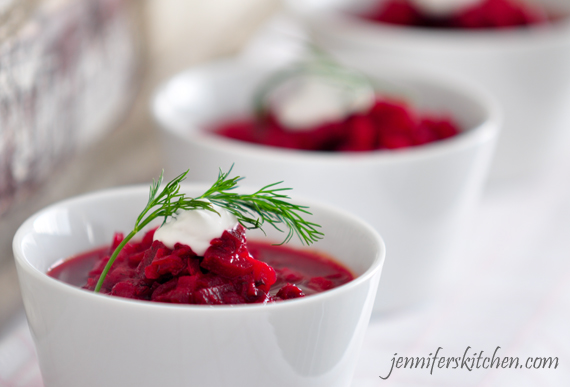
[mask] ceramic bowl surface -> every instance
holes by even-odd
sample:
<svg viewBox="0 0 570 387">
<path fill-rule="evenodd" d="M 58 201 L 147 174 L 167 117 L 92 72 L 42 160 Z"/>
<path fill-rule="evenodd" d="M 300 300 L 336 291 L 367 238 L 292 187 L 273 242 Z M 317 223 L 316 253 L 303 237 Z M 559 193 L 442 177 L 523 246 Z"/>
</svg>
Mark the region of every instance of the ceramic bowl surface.
<svg viewBox="0 0 570 387">
<path fill-rule="evenodd" d="M 341 287 L 309 297 L 264 305 L 210 306 L 175 305 L 132 300 L 97 294 L 71 286 L 47 276 L 46 271 L 58 261 L 109 244 L 115 231 L 129 232 L 148 199 L 148 187 L 129 187 L 92 193 L 57 203 L 32 216 L 19 229 L 14 240 L 14 250 L 25 308 L 38 356 L 45 387 L 110 386 L 258 386 L 348 386 L 350 382 L 372 308 L 385 253 L 382 239 L 369 225 L 349 214 L 321 204 L 308 203 L 315 214 L 311 219 L 320 224 L 327 237 L 314 247 L 335 258 L 353 271 L 357 278 Z M 266 228 L 267 238 L 260 232 L 250 232 L 247 238 L 280 242 L 284 235 Z M 185 186 L 185 191 L 194 196 L 201 194 L 207 187 Z"/>
</svg>

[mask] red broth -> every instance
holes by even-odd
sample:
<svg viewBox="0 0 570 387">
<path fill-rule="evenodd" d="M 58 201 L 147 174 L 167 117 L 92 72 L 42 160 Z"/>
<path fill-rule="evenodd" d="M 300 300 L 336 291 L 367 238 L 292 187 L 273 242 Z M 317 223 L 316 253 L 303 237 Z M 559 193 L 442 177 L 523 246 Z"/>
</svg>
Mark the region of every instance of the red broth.
<svg viewBox="0 0 570 387">
<path fill-rule="evenodd" d="M 158 241 L 152 241 L 154 230 L 147 233 L 141 241 L 128 243 L 118 257 L 104 282 L 102 293 L 128 298 L 160 302 L 194 304 L 226 304 L 263 303 L 302 297 L 332 289 L 348 282 L 354 278 L 350 271 L 330 258 L 313 252 L 259 242 L 246 242 L 244 227 L 238 226 L 235 230 L 224 232 L 221 238 L 215 238 L 203 257 L 196 256 L 188 246 L 178 244 L 171 250 Z M 122 234 L 116 234 L 112 245 L 84 253 L 66 260 L 50 269 L 47 275 L 72 285 L 93 290 L 100 275 L 113 250 L 122 241 Z"/>
</svg>

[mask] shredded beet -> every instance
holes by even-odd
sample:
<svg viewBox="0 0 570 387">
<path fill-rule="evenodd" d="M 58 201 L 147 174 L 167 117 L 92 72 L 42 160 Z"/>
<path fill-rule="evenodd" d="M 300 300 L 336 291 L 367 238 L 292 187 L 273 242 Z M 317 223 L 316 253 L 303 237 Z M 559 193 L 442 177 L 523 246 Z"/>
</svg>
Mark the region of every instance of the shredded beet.
<svg viewBox="0 0 570 387">
<path fill-rule="evenodd" d="M 189 246 L 177 243 L 172 250 L 159 241 L 153 241 L 154 230 L 147 232 L 140 242 L 130 242 L 122 250 L 105 279 L 101 293 L 128 298 L 158 302 L 188 304 L 228 304 L 263 303 L 302 297 L 339 286 L 353 279 L 352 274 L 342 266 L 316 254 L 283 247 L 257 243 L 246 244 L 245 228 L 239 225 L 234 230 L 225 231 L 220 238 L 213 239 L 203 257 L 197 256 Z M 123 239 L 123 234 L 116 233 L 111 246 L 83 254 L 66 261 L 50 270 L 47 275 L 92 291 L 114 249 Z M 92 268 L 85 277 L 85 265 Z"/>
<path fill-rule="evenodd" d="M 505 28 L 519 26 L 533 25 L 547 22 L 549 19 L 544 11 L 540 7 L 515 0 L 484 0 L 445 17 L 438 17 L 425 13 L 409 0 L 390 0 L 381 2 L 371 13 L 365 14 L 364 18 L 374 21 L 391 24 L 420 27 L 437 28 L 480 29 Z"/>
<path fill-rule="evenodd" d="M 256 120 L 252 118 L 221 123 L 214 128 L 214 132 L 222 136 L 242 141 L 284 148 L 318 151 L 368 151 L 380 149 L 391 149 L 402 148 L 420 145 L 454 136 L 459 133 L 459 126 L 449 117 L 440 118 L 429 116 L 419 117 L 403 103 L 394 101 L 382 100 L 377 100 L 368 112 L 351 115 L 341 122 L 331 122 L 303 131 L 291 131 L 279 123 L 275 116 L 270 113 L 261 120 Z"/>
</svg>

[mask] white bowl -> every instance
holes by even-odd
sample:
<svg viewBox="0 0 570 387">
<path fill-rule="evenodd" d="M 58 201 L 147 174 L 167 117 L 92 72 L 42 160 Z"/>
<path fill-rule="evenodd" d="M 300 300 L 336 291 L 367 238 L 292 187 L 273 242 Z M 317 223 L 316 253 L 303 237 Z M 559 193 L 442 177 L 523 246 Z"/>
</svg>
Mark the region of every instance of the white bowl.
<svg viewBox="0 0 570 387">
<path fill-rule="evenodd" d="M 264 185 L 275 175 L 300 194 L 344 208 L 365 219 L 380 232 L 387 244 L 389 253 L 376 304 L 376 310 L 385 310 L 404 306 L 429 296 L 437 283 L 440 263 L 449 255 L 469 211 L 475 204 L 483 184 L 500 121 L 496 107 L 487 96 L 465 85 L 443 83 L 439 80 L 425 79 L 413 73 L 386 72 L 395 89 L 414 96 L 417 109 L 450 112 L 466 130 L 454 138 L 418 147 L 397 151 L 377 151 L 362 153 L 328 153 L 290 150 L 245 143 L 219 137 L 204 130 L 211 122 L 247 111 L 253 91 L 269 70 L 234 61 L 228 60 L 190 70 L 175 77 L 160 88 L 154 99 L 153 112 L 161 130 L 167 169 L 173 174 L 190 168 L 190 179 L 207 180 L 220 168 L 227 168 L 235 162 L 234 173 L 247 177 L 248 184 Z"/>
<path fill-rule="evenodd" d="M 286 0 L 291 10 L 311 31 L 318 44 L 328 51 L 350 63 L 372 62 L 401 66 L 417 66 L 444 74 L 453 74 L 466 77 L 479 84 L 496 96 L 504 110 L 505 122 L 498 141 L 496 153 L 491 170 L 491 177 L 495 180 L 509 180 L 531 176 L 548 165 L 549 157 L 560 150 L 558 143 L 567 139 L 570 120 L 570 19 L 566 18 L 551 25 L 499 30 L 441 30 L 398 26 L 371 22 L 352 15 L 376 0 Z M 570 14 L 570 3 L 565 0 L 549 0 L 558 8 Z"/>
<path fill-rule="evenodd" d="M 382 240 L 370 226 L 349 214 L 323 205 L 308 203 L 315 215 L 311 219 L 321 224 L 326 237 L 314 247 L 333 256 L 352 270 L 357 279 L 332 290 L 305 298 L 264 305 L 210 306 L 173 305 L 131 300 L 92 293 L 66 284 L 47 276 L 47 269 L 60 260 L 110 243 L 115 231 L 129 232 L 148 198 L 148 187 L 131 187 L 98 192 L 66 200 L 47 208 L 28 219 L 16 233 L 13 246 L 26 314 L 36 347 L 45 387 L 158 386 L 180 387 L 259 386 L 345 386 L 349 385 L 372 308 L 385 253 Z M 268 240 L 280 242 L 284 235 L 267 228 Z M 195 196 L 203 192 L 206 187 L 186 186 L 184 190 Z M 263 238 L 263 233 L 249 233 L 249 239 Z"/>
</svg>

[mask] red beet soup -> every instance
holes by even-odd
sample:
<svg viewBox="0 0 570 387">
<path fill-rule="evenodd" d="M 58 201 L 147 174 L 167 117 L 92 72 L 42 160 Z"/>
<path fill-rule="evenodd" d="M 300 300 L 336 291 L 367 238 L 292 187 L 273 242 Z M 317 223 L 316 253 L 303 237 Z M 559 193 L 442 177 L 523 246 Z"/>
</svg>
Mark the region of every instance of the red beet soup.
<svg viewBox="0 0 570 387">
<path fill-rule="evenodd" d="M 351 114 L 343 120 L 336 122 L 324 122 L 320 125 L 301 131 L 292 131 L 282 124 L 271 111 L 261 117 L 229 120 L 215 124 L 211 131 L 221 136 L 241 141 L 269 146 L 302 150 L 338 152 L 349 151 L 369 151 L 383 149 L 396 149 L 417 146 L 449 138 L 456 135 L 461 131 L 458 125 L 450 116 L 439 116 L 431 114 L 420 115 L 403 102 L 377 98 L 371 108 L 365 112 Z"/>
<path fill-rule="evenodd" d="M 148 231 L 140 242 L 129 242 L 122 250 L 105 279 L 101 293 L 134 299 L 171 303 L 216 305 L 222 304 L 264 303 L 307 296 L 334 288 L 351 281 L 354 277 L 350 271 L 330 258 L 313 252 L 259 242 L 246 242 L 244 226 L 239 225 L 232 230 L 225 231 L 220 238 L 213 239 L 203 257 L 197 256 L 188 246 L 177 243 L 172 250 L 159 241 L 153 241 L 154 230 Z M 111 254 L 123 239 L 123 235 L 117 232 L 111 245 L 75 256 L 55 266 L 48 271 L 48 275 L 72 285 L 93 290 Z"/>
<path fill-rule="evenodd" d="M 429 13 L 424 10 L 411 0 L 389 0 L 379 2 L 372 10 L 361 16 L 371 21 L 383 23 L 407 26 L 430 28 L 477 29 L 495 29 L 517 27 L 542 24 L 560 19 L 561 15 L 548 14 L 544 8 L 538 4 L 522 0 L 482 0 L 442 15 Z"/>
</svg>

